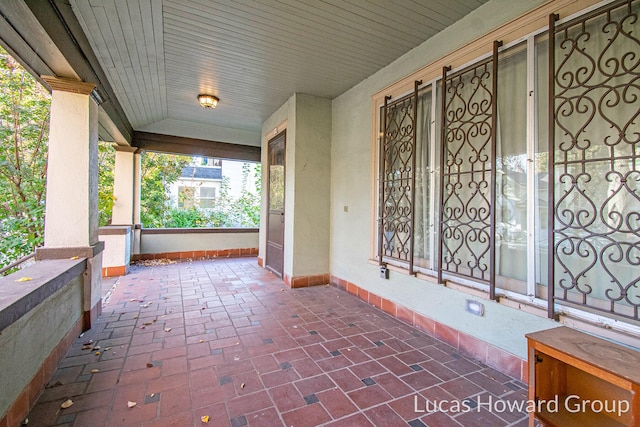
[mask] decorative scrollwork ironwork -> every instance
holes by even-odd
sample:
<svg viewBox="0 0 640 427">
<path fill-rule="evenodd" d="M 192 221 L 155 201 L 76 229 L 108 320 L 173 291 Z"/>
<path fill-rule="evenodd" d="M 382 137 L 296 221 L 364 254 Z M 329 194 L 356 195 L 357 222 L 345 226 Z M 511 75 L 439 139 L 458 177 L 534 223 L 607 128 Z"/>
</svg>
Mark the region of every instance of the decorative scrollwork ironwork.
<svg viewBox="0 0 640 427">
<path fill-rule="evenodd" d="M 440 252 L 440 280 L 444 271 L 490 283 L 491 297 L 494 297 L 494 239 L 495 221 L 494 217 L 495 183 L 495 138 L 497 50 L 500 45 L 498 41 L 494 46 L 494 56 L 447 77 L 446 69 L 443 76 L 444 86 L 441 169 L 442 173 L 441 189 Z"/>
<path fill-rule="evenodd" d="M 386 258 L 409 262 L 411 267 L 413 258 L 413 225 L 415 170 L 416 124 L 416 92 L 390 103 L 385 103 L 383 110 L 383 140 L 381 144 L 381 173 L 380 210 L 379 255 L 381 263 Z"/>
<path fill-rule="evenodd" d="M 550 251 L 549 296 L 551 315 L 554 301 L 570 303 L 640 321 L 640 41 L 639 0 L 616 3 L 556 27 L 554 16 L 550 20 L 550 153 L 550 205 L 553 221 L 550 237 L 553 247 Z"/>
</svg>

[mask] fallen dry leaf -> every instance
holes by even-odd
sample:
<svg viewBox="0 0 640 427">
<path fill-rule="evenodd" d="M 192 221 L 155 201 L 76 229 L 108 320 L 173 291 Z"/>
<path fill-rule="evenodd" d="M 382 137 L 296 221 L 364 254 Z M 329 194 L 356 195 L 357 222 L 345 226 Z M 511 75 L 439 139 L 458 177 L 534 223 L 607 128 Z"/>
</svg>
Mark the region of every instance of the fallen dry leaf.
<svg viewBox="0 0 640 427">
<path fill-rule="evenodd" d="M 200 343 L 204 343 L 204 340 L 202 339 L 199 340 Z"/>
<path fill-rule="evenodd" d="M 80 258 L 78 256 L 74 256 L 69 259 L 71 260 L 76 260 Z"/>
<path fill-rule="evenodd" d="M 96 350 L 95 355 L 100 355 L 100 353 L 101 352 L 97 351 Z"/>
<path fill-rule="evenodd" d="M 132 408 L 136 406 L 137 404 L 137 403 L 132 401 L 128 401 L 127 406 L 129 407 L 127 408 Z"/>
<path fill-rule="evenodd" d="M 73 401 L 70 399 L 67 400 L 61 404 L 61 408 L 64 409 L 66 409 L 72 406 L 73 405 Z"/>
<path fill-rule="evenodd" d="M 148 368 L 150 368 L 154 366 L 153 363 L 147 363 L 146 366 Z"/>
<path fill-rule="evenodd" d="M 24 282 L 33 280 L 33 278 L 29 277 L 23 277 L 14 281 L 17 282 Z"/>
<path fill-rule="evenodd" d="M 91 373 L 96 373 L 101 372 L 97 369 L 93 369 L 92 368 Z"/>
<path fill-rule="evenodd" d="M 208 415 L 204 415 L 206 416 L 202 416 L 201 419 L 203 423 L 208 423 L 210 418 Z"/>
<path fill-rule="evenodd" d="M 164 330 L 165 332 L 169 332 L 173 329 L 171 328 L 165 328 Z"/>
<path fill-rule="evenodd" d="M 153 324 L 153 322 L 144 322 L 143 324 L 148 326 Z"/>
<path fill-rule="evenodd" d="M 242 388 L 240 389 L 244 389 L 246 385 L 244 384 L 246 383 L 242 383 L 240 387 Z"/>
<path fill-rule="evenodd" d="M 146 260 L 138 261 L 135 262 L 136 265 L 149 266 L 158 266 L 170 264 L 176 264 L 177 262 L 178 261 L 173 261 L 165 258 L 165 259 Z"/>
</svg>

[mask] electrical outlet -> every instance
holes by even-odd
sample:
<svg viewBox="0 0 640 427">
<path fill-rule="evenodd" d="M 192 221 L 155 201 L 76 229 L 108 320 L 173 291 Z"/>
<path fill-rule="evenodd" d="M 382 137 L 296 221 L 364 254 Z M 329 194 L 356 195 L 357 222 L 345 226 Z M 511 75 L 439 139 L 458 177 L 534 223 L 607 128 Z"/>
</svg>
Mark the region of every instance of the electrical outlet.
<svg viewBox="0 0 640 427">
<path fill-rule="evenodd" d="M 389 279 L 389 271 L 385 264 L 384 266 L 380 266 L 380 277 L 384 279 Z"/>
<path fill-rule="evenodd" d="M 483 316 L 484 314 L 484 306 L 482 303 L 467 299 L 469 300 L 466 300 L 465 310 L 470 313 L 479 316 Z"/>
</svg>

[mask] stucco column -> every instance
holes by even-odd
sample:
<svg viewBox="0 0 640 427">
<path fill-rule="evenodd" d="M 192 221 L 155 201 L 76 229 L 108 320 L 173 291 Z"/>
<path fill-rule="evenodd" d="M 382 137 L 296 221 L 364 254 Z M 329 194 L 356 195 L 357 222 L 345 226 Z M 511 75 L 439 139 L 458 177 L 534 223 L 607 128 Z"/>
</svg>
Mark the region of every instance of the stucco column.
<svg viewBox="0 0 640 427">
<path fill-rule="evenodd" d="M 114 200 L 112 211 L 112 219 L 111 223 L 115 225 L 129 225 L 134 224 L 134 201 L 135 175 L 135 152 L 138 148 L 132 147 L 115 146 L 114 188 L 113 192 Z"/>
<path fill-rule="evenodd" d="M 331 181 L 331 158 L 332 102 L 328 99 L 306 94 L 296 93 L 275 113 L 263 125 L 263 184 L 262 213 L 266 219 L 268 211 L 268 143 L 275 125 L 280 126 L 286 119 L 285 200 L 285 212 L 283 282 L 292 287 L 298 287 L 327 284 L 329 280 Z M 266 246 L 268 227 L 267 221 L 262 221 L 261 226 L 261 254 L 266 255 Z M 269 259 L 265 258 L 266 265 Z"/>
<path fill-rule="evenodd" d="M 140 249 L 141 245 L 141 228 L 143 225 L 141 223 L 141 159 L 142 151 L 136 151 L 134 155 L 134 166 L 133 209 L 133 222 L 134 226 L 133 233 L 133 248 L 132 253 L 137 256 L 141 253 Z"/>
<path fill-rule="evenodd" d="M 90 95 L 96 85 L 70 79 L 42 76 L 52 89 L 48 157 L 44 247 L 36 250 L 37 259 L 51 259 L 70 258 L 75 256 L 88 259 L 83 290 L 84 330 L 88 329 L 100 313 L 101 305 L 101 273 L 103 244 L 98 239 L 98 106 Z"/>
</svg>

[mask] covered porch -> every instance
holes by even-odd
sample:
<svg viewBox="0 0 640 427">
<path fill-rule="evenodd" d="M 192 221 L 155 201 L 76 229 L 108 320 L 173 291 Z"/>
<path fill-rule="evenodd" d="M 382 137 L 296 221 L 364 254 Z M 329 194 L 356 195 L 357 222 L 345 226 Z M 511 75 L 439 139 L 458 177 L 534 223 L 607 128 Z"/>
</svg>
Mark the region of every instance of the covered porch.
<svg viewBox="0 0 640 427">
<path fill-rule="evenodd" d="M 623 367 L 636 360 L 640 346 L 640 155 L 637 96 L 638 0 L 456 0 L 452 2 L 320 2 L 291 0 L 246 2 L 167 0 L 160 1 L 14 0 L 0 4 L 0 42 L 52 92 L 44 247 L 36 249 L 37 264 L 0 280 L 0 427 L 16 427 L 27 417 L 32 425 L 200 425 L 205 415 L 216 425 L 526 425 L 525 413 L 482 407 L 487 400 L 525 402 L 531 366 L 526 335 L 563 326 L 615 343 Z M 148 230 L 140 220 L 140 155 L 146 150 L 262 163 L 261 227 L 250 230 Z M 97 140 L 112 142 L 116 150 L 112 226 L 100 231 L 97 225 Z M 444 401 L 467 402 L 470 411 L 429 410 L 426 405 Z M 216 109 L 198 106 L 198 94 L 217 97 Z M 131 260 L 166 260 L 178 262 L 140 267 Z M 583 78 L 589 68 L 598 84 Z M 606 390 L 587 381 L 590 391 Z M 609 362 L 619 359 L 604 351 Z"/>
</svg>

